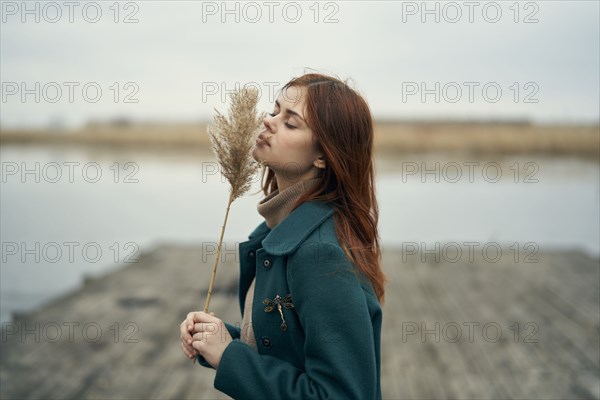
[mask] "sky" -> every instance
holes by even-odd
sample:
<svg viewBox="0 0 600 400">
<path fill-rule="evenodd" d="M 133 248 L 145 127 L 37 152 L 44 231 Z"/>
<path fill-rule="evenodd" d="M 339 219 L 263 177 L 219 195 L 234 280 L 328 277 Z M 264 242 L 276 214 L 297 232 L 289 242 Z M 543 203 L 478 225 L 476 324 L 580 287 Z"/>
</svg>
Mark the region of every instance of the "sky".
<svg viewBox="0 0 600 400">
<path fill-rule="evenodd" d="M 450 2 L 426 1 L 246 2 L 154 1 L 38 2 L 2 1 L 0 33 L 1 128 L 53 127 L 79 127 L 91 121 L 122 119 L 144 122 L 192 122 L 209 119 L 216 109 L 225 110 L 228 92 L 247 84 L 260 89 L 260 110 L 271 111 L 278 89 L 293 77 L 312 71 L 338 76 L 360 92 L 367 100 L 375 119 L 527 119 L 537 123 L 598 123 L 600 116 L 600 30 L 600 1 L 464 1 Z"/>
</svg>

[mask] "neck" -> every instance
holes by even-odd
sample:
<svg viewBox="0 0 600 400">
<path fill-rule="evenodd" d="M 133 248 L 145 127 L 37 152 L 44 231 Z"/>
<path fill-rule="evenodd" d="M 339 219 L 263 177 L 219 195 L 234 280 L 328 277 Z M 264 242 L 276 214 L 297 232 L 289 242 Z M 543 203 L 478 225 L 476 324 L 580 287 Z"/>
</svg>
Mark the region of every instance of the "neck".
<svg viewBox="0 0 600 400">
<path fill-rule="evenodd" d="M 292 207 L 299 197 L 311 189 L 320 182 L 320 178 L 312 178 L 295 182 L 284 189 L 279 188 L 265 197 L 264 199 L 260 201 L 257 207 L 258 212 L 264 217 L 268 227 L 272 229 L 282 221 L 293 210 Z"/>
<path fill-rule="evenodd" d="M 277 182 L 277 186 L 280 193 L 291 187 L 297 184 L 302 181 L 306 181 L 313 180 L 318 178 L 318 171 L 312 169 L 308 171 L 301 177 L 294 176 L 290 176 L 291 180 L 285 179 L 290 175 L 291 175 L 290 171 L 284 171 L 280 174 L 276 172 L 275 174 L 275 178 Z"/>
</svg>

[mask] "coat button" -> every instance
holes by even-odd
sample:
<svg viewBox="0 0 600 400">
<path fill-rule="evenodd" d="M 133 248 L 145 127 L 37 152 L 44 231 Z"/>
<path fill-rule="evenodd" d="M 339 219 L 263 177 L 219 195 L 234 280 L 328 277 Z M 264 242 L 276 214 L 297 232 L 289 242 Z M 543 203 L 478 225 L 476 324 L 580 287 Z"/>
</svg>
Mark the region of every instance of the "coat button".
<svg viewBox="0 0 600 400">
<path fill-rule="evenodd" d="M 254 250 L 249 250 L 251 251 L 247 251 L 249 252 L 247 253 L 250 258 L 251 256 L 251 258 L 255 256 L 255 254 Z"/>
<path fill-rule="evenodd" d="M 271 348 L 272 343 L 269 337 L 262 337 L 261 340 L 262 345 L 266 348 Z"/>
<path fill-rule="evenodd" d="M 269 269 L 271 266 L 271 260 L 267 258 L 268 259 L 264 259 L 263 263 L 263 267 L 266 269 Z"/>
</svg>

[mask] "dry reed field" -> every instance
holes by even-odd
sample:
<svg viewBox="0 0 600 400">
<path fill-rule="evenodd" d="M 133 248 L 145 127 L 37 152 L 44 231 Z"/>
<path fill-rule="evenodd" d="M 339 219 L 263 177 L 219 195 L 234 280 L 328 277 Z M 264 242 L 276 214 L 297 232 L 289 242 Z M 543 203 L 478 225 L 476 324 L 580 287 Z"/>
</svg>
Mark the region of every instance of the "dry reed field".
<svg viewBox="0 0 600 400">
<path fill-rule="evenodd" d="M 461 151 L 475 154 L 492 153 L 535 153 L 580 155 L 585 157 L 600 158 L 600 125 L 540 125 L 525 123 L 432 122 L 378 121 L 375 124 L 375 139 L 376 151 L 400 153 L 437 151 Z M 207 123 L 170 124 L 140 123 L 135 124 L 121 121 L 117 123 L 91 123 L 82 128 L 74 130 L 23 130 L 1 129 L 0 144 L 21 143 L 70 143 L 149 146 L 199 147 L 208 148 L 210 140 L 206 130 Z"/>
</svg>

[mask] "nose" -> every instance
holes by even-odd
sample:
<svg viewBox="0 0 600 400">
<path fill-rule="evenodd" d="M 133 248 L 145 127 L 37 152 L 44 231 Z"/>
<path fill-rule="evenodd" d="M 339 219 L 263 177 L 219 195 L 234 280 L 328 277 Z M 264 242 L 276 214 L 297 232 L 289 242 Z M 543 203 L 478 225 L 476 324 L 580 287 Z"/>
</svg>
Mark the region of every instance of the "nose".
<svg viewBox="0 0 600 400">
<path fill-rule="evenodd" d="M 274 132 L 275 123 L 272 121 L 274 117 L 272 117 L 269 115 L 268 115 L 263 119 L 263 123 L 267 130 L 271 132 Z"/>
</svg>

